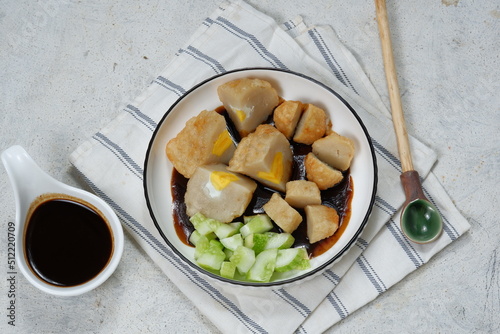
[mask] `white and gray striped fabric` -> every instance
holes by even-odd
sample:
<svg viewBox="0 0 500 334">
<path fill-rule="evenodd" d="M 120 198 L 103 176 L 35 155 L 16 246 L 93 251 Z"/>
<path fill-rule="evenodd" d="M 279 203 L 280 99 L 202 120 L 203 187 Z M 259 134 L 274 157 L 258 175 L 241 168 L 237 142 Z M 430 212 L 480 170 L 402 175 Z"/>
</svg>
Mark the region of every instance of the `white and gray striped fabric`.
<svg viewBox="0 0 500 334">
<path fill-rule="evenodd" d="M 444 219 L 445 231 L 437 242 L 427 245 L 418 245 L 408 242 L 403 236 L 399 227 L 399 210 L 404 200 L 399 178 L 401 172 L 390 115 L 377 93 L 351 53 L 342 45 L 331 28 L 324 26 L 307 27 L 298 17 L 279 25 L 271 18 L 257 11 L 242 1 L 229 2 L 225 1 L 204 21 L 196 32 L 146 91 L 122 111 L 118 117 L 73 152 L 69 159 L 93 190 L 114 208 L 128 232 L 168 276 L 223 333 L 319 333 L 369 302 L 428 261 L 431 257 L 468 230 L 469 225 L 456 209 L 430 169 L 436 160 L 436 153 L 412 137 L 411 140 L 415 166 L 424 180 L 425 192 L 439 209 Z M 214 75 L 234 69 L 247 67 L 269 67 L 292 70 L 306 74 L 326 84 L 342 95 L 361 117 L 373 140 L 379 168 L 379 184 L 374 209 L 366 228 L 346 255 L 330 269 L 318 276 L 301 284 L 273 291 L 247 290 L 218 284 L 202 276 L 180 260 L 161 238 L 149 216 L 143 194 L 143 162 L 146 149 L 157 123 L 172 104 L 194 85 Z"/>
</svg>

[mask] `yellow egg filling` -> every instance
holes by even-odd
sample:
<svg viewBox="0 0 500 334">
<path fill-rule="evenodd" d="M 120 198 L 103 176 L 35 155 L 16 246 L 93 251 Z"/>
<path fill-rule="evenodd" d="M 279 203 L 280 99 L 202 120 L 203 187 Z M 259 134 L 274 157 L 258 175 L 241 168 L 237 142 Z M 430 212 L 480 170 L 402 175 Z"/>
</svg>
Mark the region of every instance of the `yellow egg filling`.
<svg viewBox="0 0 500 334">
<path fill-rule="evenodd" d="M 221 132 L 213 146 L 212 151 L 213 154 L 218 156 L 222 156 L 227 149 L 231 146 L 232 142 L 232 140 L 228 131 L 226 130 L 222 132 Z"/>
<path fill-rule="evenodd" d="M 283 176 L 284 171 L 283 160 L 283 156 L 282 152 L 277 152 L 274 157 L 270 172 L 258 172 L 257 177 L 271 182 L 277 184 L 281 183 Z"/>
<path fill-rule="evenodd" d="M 220 171 L 213 171 L 210 175 L 210 181 L 216 190 L 220 191 L 227 187 L 231 182 L 239 180 L 239 178 L 235 175 L 231 173 Z"/>
<path fill-rule="evenodd" d="M 237 109 L 235 111 L 237 116 L 241 123 L 242 122 L 246 119 L 247 114 L 246 116 L 246 114 L 243 110 Z"/>
</svg>

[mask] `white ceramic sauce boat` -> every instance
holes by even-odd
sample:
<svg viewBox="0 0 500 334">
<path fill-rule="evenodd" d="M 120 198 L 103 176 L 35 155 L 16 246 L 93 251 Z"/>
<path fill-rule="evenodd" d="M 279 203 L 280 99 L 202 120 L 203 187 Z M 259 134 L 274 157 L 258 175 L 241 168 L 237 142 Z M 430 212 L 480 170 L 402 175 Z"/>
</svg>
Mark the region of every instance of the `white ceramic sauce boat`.
<svg viewBox="0 0 500 334">
<path fill-rule="evenodd" d="M 2 152 L 1 158 L 13 187 L 16 211 L 15 248 L 16 265 L 29 282 L 44 292 L 60 296 L 73 296 L 82 294 L 96 288 L 109 278 L 116 268 L 121 258 L 123 252 L 124 240 L 123 230 L 120 221 L 110 206 L 100 198 L 91 193 L 65 184 L 53 178 L 44 172 L 21 146 L 15 145 Z M 41 196 L 46 194 L 60 194 L 79 199 L 90 204 L 98 209 L 108 223 L 111 231 L 113 243 L 113 252 L 107 264 L 99 274 L 90 280 L 80 285 L 64 287 L 47 283 L 32 271 L 25 255 L 25 242 L 24 238 L 27 215 L 32 204 Z"/>
</svg>

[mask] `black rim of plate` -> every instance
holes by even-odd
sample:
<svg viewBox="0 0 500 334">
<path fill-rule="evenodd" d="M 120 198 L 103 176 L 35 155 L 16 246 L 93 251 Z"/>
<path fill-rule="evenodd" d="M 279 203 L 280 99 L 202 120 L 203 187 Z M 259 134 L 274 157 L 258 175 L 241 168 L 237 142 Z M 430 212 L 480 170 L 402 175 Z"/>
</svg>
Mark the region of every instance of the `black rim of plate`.
<svg viewBox="0 0 500 334">
<path fill-rule="evenodd" d="M 354 244 L 366 225 L 371 213 L 374 204 L 378 180 L 378 168 L 373 143 L 364 124 L 359 116 L 346 100 L 335 91 L 319 81 L 301 73 L 281 69 L 261 67 L 250 67 L 232 70 L 211 77 L 195 85 L 179 98 L 168 110 L 159 122 L 153 134 L 148 146 L 145 157 L 143 177 L 143 185 L 146 202 L 150 215 L 158 231 L 166 243 L 173 251 L 178 256 L 192 268 L 216 280 L 235 285 L 255 287 L 264 287 L 281 286 L 300 281 L 306 278 L 312 277 L 320 273 L 326 268 L 330 266 L 346 253 Z M 356 119 L 361 127 L 368 142 L 372 156 L 374 179 L 372 193 L 369 206 L 361 224 L 356 232 L 346 245 L 336 254 L 330 259 L 320 266 L 297 276 L 291 278 L 263 283 L 259 282 L 244 281 L 229 279 L 223 277 L 206 270 L 200 267 L 187 258 L 172 244 L 164 233 L 154 214 L 150 199 L 148 194 L 147 177 L 149 156 L 157 135 L 162 125 L 172 111 L 180 102 L 192 92 L 207 83 L 220 77 L 233 73 L 247 71 L 274 71 L 294 75 L 308 80 L 322 87 L 338 98 L 350 111 Z"/>
</svg>

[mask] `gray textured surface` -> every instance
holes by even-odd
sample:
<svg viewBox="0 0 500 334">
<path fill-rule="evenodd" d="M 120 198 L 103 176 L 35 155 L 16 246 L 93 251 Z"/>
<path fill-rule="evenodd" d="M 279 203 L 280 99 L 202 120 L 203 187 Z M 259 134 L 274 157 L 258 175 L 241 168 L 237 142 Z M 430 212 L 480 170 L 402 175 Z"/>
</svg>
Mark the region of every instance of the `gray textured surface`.
<svg viewBox="0 0 500 334">
<path fill-rule="evenodd" d="M 331 328 L 328 332 L 345 333 L 419 333 L 430 332 L 453 333 L 494 333 L 500 331 L 500 227 L 499 223 L 500 103 L 499 93 L 500 7 L 497 0 L 467 1 L 451 0 L 389 1 L 388 6 L 403 103 L 409 131 L 438 152 L 438 160 L 433 170 L 459 209 L 472 225 L 471 231 L 440 253 L 428 263 L 372 302 Z M 218 0 L 159 1 L 107 0 L 97 1 L 3 0 L 0 4 L 0 151 L 16 143 L 24 146 L 42 168 L 58 179 L 72 185 L 83 186 L 71 169 L 67 157 L 80 143 L 110 121 L 123 106 L 142 91 L 194 31 L 205 17 L 217 7 Z M 81 297 L 59 298 L 46 295 L 34 288 L 19 274 L 16 286 L 16 328 L 7 325 L 8 289 L 7 274 L 7 223 L 14 220 L 15 213 L 13 195 L 4 169 L 0 167 L 0 231 L 0 332 L 109 333 L 139 332 L 148 333 L 204 333 L 217 331 L 160 271 L 127 235 L 122 261 L 114 275 L 100 288 Z M 251 4 L 281 22 L 300 14 L 308 24 L 330 24 L 355 55 L 386 102 L 388 101 L 374 10 L 372 1 L 315 1 L 308 5 L 305 1 L 285 0 L 261 1 L 251 0 Z"/>
</svg>

